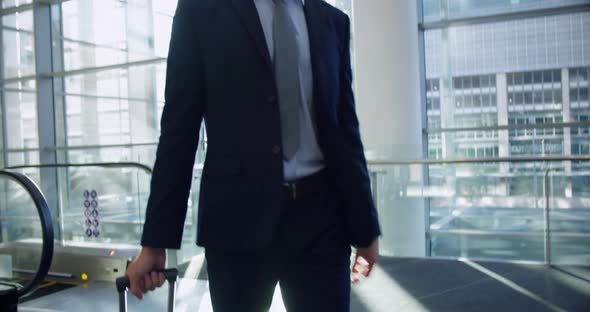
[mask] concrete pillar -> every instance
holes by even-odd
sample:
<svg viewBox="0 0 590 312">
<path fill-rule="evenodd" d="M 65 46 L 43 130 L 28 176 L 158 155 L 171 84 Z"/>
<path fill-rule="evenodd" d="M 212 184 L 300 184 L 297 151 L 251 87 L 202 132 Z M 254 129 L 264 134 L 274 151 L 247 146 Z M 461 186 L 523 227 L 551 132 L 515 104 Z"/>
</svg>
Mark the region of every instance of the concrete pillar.
<svg viewBox="0 0 590 312">
<path fill-rule="evenodd" d="M 355 1 L 353 5 L 355 38 L 357 109 L 361 124 L 361 131 L 368 159 L 424 159 L 422 127 L 422 107 L 420 89 L 420 83 L 423 78 L 420 74 L 420 60 L 417 1 L 374 0 L 368 5 L 362 1 Z M 423 175 L 418 172 L 423 168 L 401 167 L 387 168 L 389 174 L 380 180 L 381 188 L 398 189 L 400 192 L 384 192 L 377 203 L 381 219 L 383 234 L 381 245 L 383 254 L 402 256 L 424 256 L 426 251 L 426 215 L 424 202 L 421 197 L 411 197 L 407 193 L 407 185 L 411 183 L 423 183 Z"/>
</svg>

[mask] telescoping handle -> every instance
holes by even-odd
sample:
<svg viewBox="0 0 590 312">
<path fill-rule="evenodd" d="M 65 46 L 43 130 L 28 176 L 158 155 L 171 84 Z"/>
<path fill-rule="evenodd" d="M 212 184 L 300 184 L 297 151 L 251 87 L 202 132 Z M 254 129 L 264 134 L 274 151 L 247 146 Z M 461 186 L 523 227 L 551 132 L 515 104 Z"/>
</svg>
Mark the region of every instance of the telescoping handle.
<svg viewBox="0 0 590 312">
<path fill-rule="evenodd" d="M 168 305 L 168 312 L 174 312 L 175 292 L 176 288 L 175 286 L 178 276 L 178 270 L 174 268 L 170 269 L 158 270 L 155 272 L 162 273 L 169 284 Z M 130 286 L 130 282 L 128 276 L 123 276 L 116 279 L 116 286 L 119 296 L 119 312 L 127 312 L 127 290 Z"/>
</svg>

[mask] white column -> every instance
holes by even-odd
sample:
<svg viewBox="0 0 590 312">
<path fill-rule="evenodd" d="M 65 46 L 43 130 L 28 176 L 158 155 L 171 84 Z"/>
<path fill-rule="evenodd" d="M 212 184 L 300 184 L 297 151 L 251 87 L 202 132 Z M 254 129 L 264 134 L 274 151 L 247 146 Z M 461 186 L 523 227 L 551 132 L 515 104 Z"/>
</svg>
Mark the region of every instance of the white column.
<svg viewBox="0 0 590 312">
<path fill-rule="evenodd" d="M 365 1 L 355 1 L 353 5 L 356 63 L 355 69 L 357 100 L 357 109 L 361 124 L 361 131 L 368 159 L 423 159 L 422 110 L 420 87 L 420 61 L 417 1 L 374 0 L 369 3 Z M 378 206 L 383 232 L 381 245 L 383 254 L 403 256 L 424 256 L 426 249 L 426 214 L 423 198 L 417 196 L 413 197 L 407 193 L 407 185 L 411 183 L 421 183 L 423 176 L 420 172 L 420 167 L 411 169 L 407 166 L 388 168 L 389 173 L 395 171 L 395 178 L 380 178 L 380 188 L 384 192 L 378 196 Z"/>
</svg>

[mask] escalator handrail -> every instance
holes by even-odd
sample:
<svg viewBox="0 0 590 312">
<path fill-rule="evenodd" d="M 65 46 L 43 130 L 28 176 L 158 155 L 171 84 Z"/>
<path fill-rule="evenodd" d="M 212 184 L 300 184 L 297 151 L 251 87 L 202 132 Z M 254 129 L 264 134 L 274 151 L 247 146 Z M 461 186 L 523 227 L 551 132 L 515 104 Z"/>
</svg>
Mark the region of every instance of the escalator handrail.
<svg viewBox="0 0 590 312">
<path fill-rule="evenodd" d="M 135 162 L 101 162 L 97 163 L 65 163 L 47 164 L 31 165 L 27 165 L 11 166 L 3 168 L 9 170 L 13 170 L 29 168 L 53 168 L 86 167 L 104 167 L 108 168 L 110 167 L 117 168 L 134 167 L 142 170 L 146 172 L 151 175 L 153 173 L 153 169 L 149 166 L 141 163 Z"/>
<path fill-rule="evenodd" d="M 8 176 L 13 179 L 25 188 L 35 203 L 40 219 L 42 227 L 43 247 L 38 270 L 30 283 L 22 288 L 18 289 L 18 296 L 21 297 L 35 290 L 46 277 L 49 271 L 52 262 L 54 247 L 54 234 L 51 213 L 45 197 L 35 182 L 28 177 L 20 173 L 0 169 L 0 175 Z"/>
</svg>

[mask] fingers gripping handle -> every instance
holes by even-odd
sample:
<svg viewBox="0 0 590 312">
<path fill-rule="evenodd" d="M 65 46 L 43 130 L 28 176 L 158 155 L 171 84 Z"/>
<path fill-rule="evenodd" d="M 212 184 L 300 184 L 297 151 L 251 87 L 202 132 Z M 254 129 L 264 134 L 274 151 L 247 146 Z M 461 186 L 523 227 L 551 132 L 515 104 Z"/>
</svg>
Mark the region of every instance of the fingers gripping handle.
<svg viewBox="0 0 590 312">
<path fill-rule="evenodd" d="M 177 279 L 178 275 L 178 270 L 174 268 L 170 269 L 157 270 L 156 272 L 161 273 L 162 273 L 167 281 L 171 284 L 175 283 Z M 130 283 L 129 279 L 126 275 L 116 279 L 116 283 L 117 291 L 119 292 L 123 292 L 128 288 L 130 287 Z"/>
<path fill-rule="evenodd" d="M 165 278 L 169 283 L 168 307 L 168 311 L 172 312 L 174 311 L 175 293 L 175 284 L 177 280 L 178 276 L 178 270 L 174 268 L 172 269 L 157 270 L 156 272 L 163 274 Z M 127 312 L 127 290 L 130 286 L 130 281 L 127 276 L 123 276 L 116 279 L 116 285 L 119 296 L 119 312 Z"/>
</svg>

